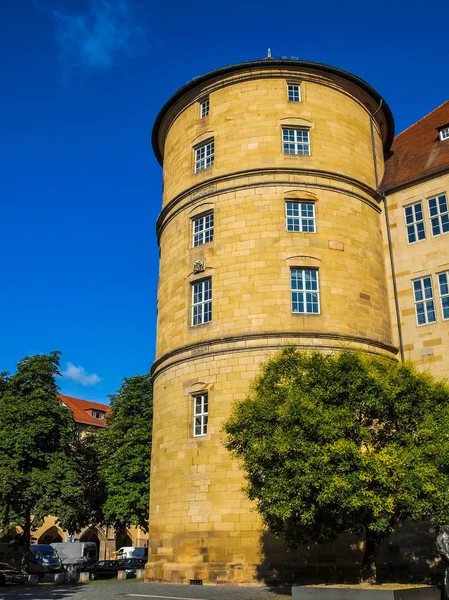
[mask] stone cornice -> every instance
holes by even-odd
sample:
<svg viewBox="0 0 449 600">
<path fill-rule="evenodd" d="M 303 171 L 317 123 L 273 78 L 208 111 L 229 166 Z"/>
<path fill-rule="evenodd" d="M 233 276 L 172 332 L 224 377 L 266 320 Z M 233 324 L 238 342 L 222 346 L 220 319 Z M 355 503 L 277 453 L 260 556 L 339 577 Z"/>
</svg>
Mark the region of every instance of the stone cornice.
<svg viewBox="0 0 449 600">
<path fill-rule="evenodd" d="M 261 168 L 238 171 L 228 174 L 216 176 L 210 178 L 185 190 L 173 198 L 162 210 L 157 220 L 156 229 L 158 241 L 163 230 L 171 219 L 188 207 L 200 200 L 221 194 L 257 187 L 289 186 L 293 188 L 298 187 L 314 189 L 324 189 L 351 196 L 370 206 L 380 213 L 381 211 L 380 204 L 383 198 L 375 189 L 351 177 L 339 173 L 317 169 L 303 169 L 284 167 L 275 167 L 273 168 Z M 349 188 L 342 187 L 323 182 L 307 181 L 307 178 L 316 178 L 318 177 L 347 185 Z M 297 181 L 292 181 L 291 176 L 296 176 L 301 179 Z M 269 180 L 262 179 L 268 175 L 273 178 Z M 251 182 L 246 181 L 249 177 L 254 178 Z M 357 188 L 361 193 L 356 192 L 352 188 Z M 260 177 L 260 182 L 256 179 Z"/>
<path fill-rule="evenodd" d="M 363 345 L 396 355 L 399 351 L 396 347 L 383 342 L 364 337 L 328 332 L 301 331 L 303 332 L 264 332 L 229 336 L 186 345 L 166 353 L 154 362 L 151 368 L 151 373 L 154 379 L 164 371 L 173 366 L 205 356 L 213 356 L 233 352 L 280 349 L 292 345 L 310 348 L 341 350 L 345 344 L 354 344 Z M 302 343 L 294 342 L 299 339 L 327 340 L 335 342 L 330 344 Z M 256 343 L 262 340 L 279 340 L 279 343 Z M 365 353 L 380 354 L 375 350 L 363 349 Z"/>
</svg>

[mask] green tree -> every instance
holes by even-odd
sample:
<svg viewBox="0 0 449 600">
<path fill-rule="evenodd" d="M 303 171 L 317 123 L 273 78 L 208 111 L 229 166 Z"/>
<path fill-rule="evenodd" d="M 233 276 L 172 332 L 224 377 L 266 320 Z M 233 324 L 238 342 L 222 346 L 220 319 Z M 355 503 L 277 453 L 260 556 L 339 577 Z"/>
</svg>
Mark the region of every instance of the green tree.
<svg viewBox="0 0 449 600">
<path fill-rule="evenodd" d="M 366 540 L 362 571 L 362 580 L 376 581 L 376 554 L 381 543 L 394 529 L 397 523 L 406 519 L 419 520 L 427 518 L 449 522 L 449 389 L 446 383 L 435 381 L 430 375 L 417 372 L 413 366 L 348 350 L 334 353 L 300 351 L 289 347 L 269 360 L 253 383 L 247 398 L 234 406 L 232 414 L 224 426 L 227 448 L 241 460 L 247 480 L 246 494 L 255 504 L 269 530 L 293 547 L 303 543 L 331 541 L 344 531 L 365 532 Z"/>
<path fill-rule="evenodd" d="M 98 433 L 98 449 L 100 461 L 100 471 L 105 485 L 106 499 L 103 505 L 104 523 L 115 527 L 118 539 L 124 535 L 125 529 L 131 525 L 138 526 L 148 532 L 151 446 L 153 409 L 152 398 L 152 381 L 149 375 L 135 376 L 124 378 L 120 389 L 111 397 L 111 411 L 107 418 L 108 427 Z"/>
<path fill-rule="evenodd" d="M 69 518 L 65 519 L 65 528 L 72 533 L 79 532 L 84 526 L 91 525 L 101 526 L 104 521 L 103 506 L 106 499 L 106 493 L 104 481 L 101 475 L 100 462 L 98 452 L 98 440 L 99 432 L 92 428 L 85 432 L 83 436 L 77 438 L 73 445 L 80 477 L 82 483 L 80 492 L 76 499 L 76 503 L 72 502 L 73 509 Z"/>
<path fill-rule="evenodd" d="M 1 373 L 0 379 L 0 526 L 5 529 L 17 526 L 22 528 L 24 545 L 23 562 L 26 567 L 32 529 L 40 525 L 46 515 L 56 515 L 63 526 L 75 520 L 82 492 L 82 485 L 74 451 L 75 429 L 72 413 L 62 406 L 56 395 L 58 390 L 54 377 L 59 374 L 59 352 L 53 352 L 48 355 L 33 355 L 20 361 L 14 374 Z"/>
</svg>

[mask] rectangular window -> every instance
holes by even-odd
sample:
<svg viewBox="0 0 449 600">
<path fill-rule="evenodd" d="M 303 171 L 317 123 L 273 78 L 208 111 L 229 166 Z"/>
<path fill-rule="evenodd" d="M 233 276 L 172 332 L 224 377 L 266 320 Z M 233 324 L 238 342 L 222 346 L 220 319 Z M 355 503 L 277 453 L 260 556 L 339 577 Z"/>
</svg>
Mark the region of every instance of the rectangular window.
<svg viewBox="0 0 449 600">
<path fill-rule="evenodd" d="M 447 199 L 445 193 L 428 200 L 430 217 L 433 237 L 444 233 L 449 232 L 449 213 Z"/>
<path fill-rule="evenodd" d="M 449 127 L 446 127 L 441 130 L 440 131 L 440 140 L 443 141 L 447 139 L 449 139 Z"/>
<path fill-rule="evenodd" d="M 441 302 L 442 314 L 444 320 L 449 319 L 449 271 L 447 272 L 438 274 L 439 289 Z"/>
<path fill-rule="evenodd" d="M 414 298 L 417 323 L 419 325 L 423 325 L 429 323 L 436 322 L 436 317 L 435 310 L 431 277 L 425 277 L 420 279 L 413 281 Z"/>
<path fill-rule="evenodd" d="M 301 100 L 300 89 L 300 85 L 298 84 L 288 84 L 288 101 L 291 102 L 300 102 Z"/>
<path fill-rule="evenodd" d="M 413 243 L 420 240 L 425 239 L 426 236 L 424 226 L 424 221 L 422 203 L 419 202 L 404 208 L 408 242 Z"/>
<path fill-rule="evenodd" d="M 282 129 L 283 152 L 284 154 L 303 155 L 310 155 L 310 133 L 308 129 Z"/>
<path fill-rule="evenodd" d="M 314 270 L 291 268 L 291 287 L 292 313 L 315 314 L 320 314 L 319 293 L 318 270 Z"/>
<path fill-rule="evenodd" d="M 193 246 L 195 247 L 204 244 L 213 240 L 214 230 L 214 213 L 209 213 L 193 220 Z"/>
<path fill-rule="evenodd" d="M 208 278 L 196 283 L 192 284 L 192 325 L 194 326 L 203 324 L 212 321 L 212 282 L 211 278 Z"/>
<path fill-rule="evenodd" d="M 207 143 L 195 149 L 195 173 L 199 172 L 208 168 L 212 167 L 214 160 L 214 141 L 212 140 Z"/>
<path fill-rule="evenodd" d="M 205 99 L 200 103 L 200 118 L 204 118 L 208 116 L 209 112 L 210 104 L 209 97 Z"/>
<path fill-rule="evenodd" d="M 92 415 L 94 418 L 103 419 L 105 418 L 105 412 L 104 412 L 97 410 L 93 409 L 92 411 Z"/>
<path fill-rule="evenodd" d="M 316 232 L 315 223 L 315 207 L 313 203 L 297 202 L 286 202 L 286 223 L 287 231 L 298 232 Z"/>
<path fill-rule="evenodd" d="M 194 437 L 200 436 L 207 435 L 208 423 L 208 394 L 206 393 L 193 396 L 194 406 Z"/>
</svg>

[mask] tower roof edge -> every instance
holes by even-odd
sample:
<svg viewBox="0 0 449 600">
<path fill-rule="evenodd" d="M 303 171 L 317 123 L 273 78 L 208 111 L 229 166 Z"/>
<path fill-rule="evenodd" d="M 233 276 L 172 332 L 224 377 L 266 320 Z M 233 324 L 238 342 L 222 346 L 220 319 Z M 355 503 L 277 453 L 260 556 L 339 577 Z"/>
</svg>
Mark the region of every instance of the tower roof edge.
<svg viewBox="0 0 449 600">
<path fill-rule="evenodd" d="M 378 105 L 382 103 L 382 108 L 387 124 L 387 133 L 384 139 L 384 152 L 389 150 L 394 138 L 394 119 L 390 108 L 381 95 L 369 84 L 361 78 L 349 72 L 333 66 L 318 62 L 308 61 L 290 58 L 275 58 L 271 57 L 238 63 L 212 70 L 189 81 L 175 92 L 163 106 L 156 117 L 153 127 L 151 139 L 154 153 L 159 163 L 163 165 L 163 157 L 159 142 L 159 133 L 161 125 L 170 108 L 183 96 L 194 88 L 220 76 L 224 76 L 257 67 L 270 69 L 274 67 L 295 67 L 318 70 L 329 74 L 336 75 L 356 85 L 368 94 Z"/>
</svg>

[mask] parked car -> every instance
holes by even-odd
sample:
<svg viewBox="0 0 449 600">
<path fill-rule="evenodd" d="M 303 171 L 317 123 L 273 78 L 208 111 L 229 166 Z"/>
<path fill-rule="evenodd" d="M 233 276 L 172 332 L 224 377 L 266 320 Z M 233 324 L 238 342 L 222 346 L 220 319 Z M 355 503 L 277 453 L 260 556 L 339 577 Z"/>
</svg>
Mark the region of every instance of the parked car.
<svg viewBox="0 0 449 600">
<path fill-rule="evenodd" d="M 136 558 L 131 558 L 127 559 L 123 559 L 125 563 L 129 565 L 131 568 L 138 569 L 144 569 L 147 561 L 146 559 Z"/>
<path fill-rule="evenodd" d="M 135 577 L 136 573 L 136 568 L 131 566 L 124 560 L 102 560 L 85 569 L 89 574 L 89 580 L 106 579 L 117 577 L 118 570 L 119 571 L 125 570 L 127 578 Z"/>
<path fill-rule="evenodd" d="M 31 544 L 29 551 L 28 574 L 36 574 L 42 579 L 46 573 L 57 573 L 62 572 L 64 568 L 56 550 L 50 544 Z M 10 543 L 0 543 L 0 562 L 5 562 L 16 570 L 21 570 L 23 553 L 23 546 L 18 544 L 9 542 Z"/>
<path fill-rule="evenodd" d="M 30 546 L 29 563 L 28 569 L 30 574 L 38 574 L 39 578 L 42 579 L 46 573 L 59 573 L 64 571 L 64 568 L 57 551 L 50 544 L 34 544 Z"/>
<path fill-rule="evenodd" d="M 0 586 L 4 586 L 8 583 L 23 584 L 27 582 L 28 576 L 26 572 L 13 567 L 6 563 L 0 563 Z"/>
</svg>

